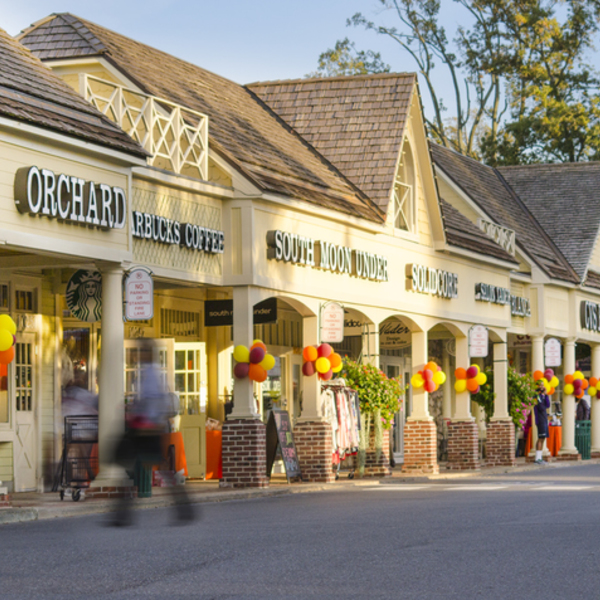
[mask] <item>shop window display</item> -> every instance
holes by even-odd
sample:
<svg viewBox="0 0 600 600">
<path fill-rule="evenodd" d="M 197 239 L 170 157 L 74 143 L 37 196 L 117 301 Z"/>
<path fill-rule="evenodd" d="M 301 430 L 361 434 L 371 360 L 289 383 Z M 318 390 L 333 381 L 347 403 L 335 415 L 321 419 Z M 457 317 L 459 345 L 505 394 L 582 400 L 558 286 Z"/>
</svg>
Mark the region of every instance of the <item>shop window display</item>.
<svg viewBox="0 0 600 600">
<path fill-rule="evenodd" d="M 8 381 L 8 375 L 9 365 L 0 365 L 0 423 L 9 423 L 9 404 Z"/>
</svg>

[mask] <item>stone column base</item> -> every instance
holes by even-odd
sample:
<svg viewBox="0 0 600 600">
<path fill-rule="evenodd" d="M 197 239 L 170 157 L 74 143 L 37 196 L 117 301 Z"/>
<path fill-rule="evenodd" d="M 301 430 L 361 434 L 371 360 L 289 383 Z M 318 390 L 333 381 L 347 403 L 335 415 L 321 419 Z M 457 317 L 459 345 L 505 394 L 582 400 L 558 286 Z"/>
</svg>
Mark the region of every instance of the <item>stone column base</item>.
<svg viewBox="0 0 600 600">
<path fill-rule="evenodd" d="M 332 432 L 330 423 L 323 421 L 308 421 L 297 423 L 294 429 L 294 438 L 300 464 L 303 481 L 329 483 L 335 481 L 335 475 L 332 464 L 333 445 L 332 438 Z"/>
<path fill-rule="evenodd" d="M 453 470 L 475 470 L 480 469 L 478 435 L 478 424 L 474 421 L 451 421 L 448 425 L 448 457 L 447 468 Z"/>
<path fill-rule="evenodd" d="M 511 419 L 503 420 L 491 421 L 487 427 L 486 456 L 486 466 L 516 466 L 515 447 L 515 428 Z"/>
<path fill-rule="evenodd" d="M 222 435 L 222 477 L 218 486 L 225 488 L 268 487 L 269 480 L 266 474 L 266 425 L 259 420 L 247 419 L 235 419 L 223 422 Z"/>
<path fill-rule="evenodd" d="M 598 450 L 592 449 L 590 457 L 592 459 L 599 459 L 600 457 L 600 450 Z"/>
<path fill-rule="evenodd" d="M 562 453 L 560 450 L 558 454 L 555 458 L 556 461 L 578 461 L 582 460 L 581 454 L 577 452 Z"/>
<path fill-rule="evenodd" d="M 437 460 L 437 429 L 434 421 L 430 420 L 424 420 L 422 421 L 407 421 L 404 428 L 404 462 L 402 466 L 402 472 L 435 474 L 439 474 L 439 466 Z"/>
<path fill-rule="evenodd" d="M 383 445 L 379 457 L 375 448 L 375 439 L 374 432 L 372 427 L 370 439 L 370 446 L 367 450 L 365 460 L 365 469 L 363 477 L 386 477 L 391 475 L 389 456 L 389 440 L 390 430 L 383 430 Z"/>
</svg>

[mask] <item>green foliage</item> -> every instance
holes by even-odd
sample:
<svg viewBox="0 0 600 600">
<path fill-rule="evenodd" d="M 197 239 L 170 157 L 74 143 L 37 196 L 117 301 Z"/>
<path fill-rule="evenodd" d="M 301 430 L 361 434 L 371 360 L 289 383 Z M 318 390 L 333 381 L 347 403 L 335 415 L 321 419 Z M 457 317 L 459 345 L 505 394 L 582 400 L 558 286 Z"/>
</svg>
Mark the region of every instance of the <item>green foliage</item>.
<svg viewBox="0 0 600 600">
<path fill-rule="evenodd" d="M 521 375 L 513 368 L 509 365 L 507 374 L 508 380 L 508 395 L 509 413 L 516 427 L 522 429 L 524 426 L 528 415 L 536 401 L 536 387 L 532 375 L 528 374 Z M 494 372 L 490 367 L 484 370 L 489 381 L 481 388 L 479 393 L 472 396 L 473 400 L 485 408 L 487 422 L 493 416 L 495 395 L 493 391 Z"/>
<path fill-rule="evenodd" d="M 347 38 L 336 42 L 335 47 L 320 54 L 318 61 L 318 68 L 316 72 L 307 75 L 307 77 L 322 77 L 345 76 L 360 75 L 372 73 L 390 72 L 390 66 L 384 63 L 381 59 L 381 54 L 370 50 L 366 51 L 357 51 L 354 43 Z"/>
<path fill-rule="evenodd" d="M 398 379 L 389 378 L 380 370 L 369 364 L 360 364 L 345 357 L 341 374 L 346 381 L 348 386 L 358 391 L 361 413 L 368 415 L 377 415 L 384 429 L 390 429 L 393 425 L 395 413 L 399 411 L 404 393 L 403 387 Z"/>
</svg>

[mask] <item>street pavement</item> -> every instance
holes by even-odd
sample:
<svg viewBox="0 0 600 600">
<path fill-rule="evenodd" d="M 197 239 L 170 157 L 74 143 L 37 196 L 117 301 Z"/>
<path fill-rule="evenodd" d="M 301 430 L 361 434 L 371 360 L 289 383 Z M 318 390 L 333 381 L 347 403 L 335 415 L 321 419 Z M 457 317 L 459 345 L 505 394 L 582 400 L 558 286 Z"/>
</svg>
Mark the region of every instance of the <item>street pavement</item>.
<svg viewBox="0 0 600 600">
<path fill-rule="evenodd" d="M 550 466 L 524 472 L 458 479 L 393 479 L 385 481 L 365 481 L 328 491 L 194 505 L 200 518 L 190 525 L 172 525 L 176 514 L 166 507 L 136 511 L 137 523 L 131 528 L 106 527 L 110 513 L 3 525 L 0 531 L 3 553 L 0 562 L 0 599 L 106 598 L 273 599 L 277 598 L 402 599 L 472 598 L 483 599 L 592 599 L 600 597 L 600 464 L 562 468 Z"/>
</svg>

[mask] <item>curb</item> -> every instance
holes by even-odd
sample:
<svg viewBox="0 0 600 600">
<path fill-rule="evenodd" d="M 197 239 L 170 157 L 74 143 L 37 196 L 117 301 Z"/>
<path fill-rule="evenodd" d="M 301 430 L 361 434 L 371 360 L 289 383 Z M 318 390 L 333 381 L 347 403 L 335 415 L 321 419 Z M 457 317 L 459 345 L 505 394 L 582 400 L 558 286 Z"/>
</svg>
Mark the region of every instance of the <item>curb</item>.
<svg viewBox="0 0 600 600">
<path fill-rule="evenodd" d="M 38 509 L 32 508 L 4 508 L 0 510 L 0 524 L 5 524 L 23 522 L 34 521 L 38 520 Z"/>
</svg>

